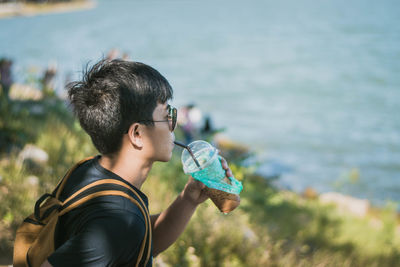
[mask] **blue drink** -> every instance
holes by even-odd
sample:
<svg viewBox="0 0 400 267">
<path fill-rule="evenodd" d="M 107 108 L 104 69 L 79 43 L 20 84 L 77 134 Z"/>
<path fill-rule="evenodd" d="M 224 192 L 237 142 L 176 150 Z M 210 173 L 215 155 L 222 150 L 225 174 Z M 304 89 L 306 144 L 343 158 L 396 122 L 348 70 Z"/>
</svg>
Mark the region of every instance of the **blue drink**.
<svg viewBox="0 0 400 267">
<path fill-rule="evenodd" d="M 215 181 L 217 182 L 223 180 L 225 177 L 225 171 L 222 167 L 221 163 L 218 158 L 218 160 L 214 160 L 206 167 L 196 172 L 191 173 L 192 177 L 198 180 L 203 180 L 205 179 Z"/>
<path fill-rule="evenodd" d="M 242 184 L 233 177 L 226 177 L 225 171 L 222 166 L 217 149 L 205 141 L 195 141 L 188 145 L 192 151 L 200 166 L 198 167 L 189 152 L 185 149 L 182 153 L 182 160 L 184 172 L 191 175 L 195 179 L 204 183 L 207 187 L 227 192 L 233 194 L 239 194 L 242 189 Z"/>
</svg>

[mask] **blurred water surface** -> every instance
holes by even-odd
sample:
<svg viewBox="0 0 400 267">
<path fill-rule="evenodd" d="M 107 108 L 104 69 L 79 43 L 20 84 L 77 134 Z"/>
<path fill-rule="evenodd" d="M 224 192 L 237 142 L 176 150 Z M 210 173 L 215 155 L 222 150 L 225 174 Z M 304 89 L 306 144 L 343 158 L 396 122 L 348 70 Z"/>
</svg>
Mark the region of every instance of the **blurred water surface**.
<svg viewBox="0 0 400 267">
<path fill-rule="evenodd" d="M 380 205 L 387 199 L 400 200 L 400 1 L 345 0 L 303 1 L 267 1 L 263 0 L 245 1 L 232 0 L 208 1 L 102 1 L 93 10 L 70 13 L 14 18 L 0 20 L 0 55 L 14 59 L 14 72 L 17 80 L 24 76 L 28 66 L 46 67 L 49 62 L 57 61 L 61 81 L 67 75 L 78 77 L 82 66 L 89 61 L 95 62 L 113 48 L 129 53 L 131 58 L 152 65 L 168 78 L 175 91 L 175 106 L 193 102 L 212 115 L 214 124 L 220 127 L 227 127 L 227 135 L 235 140 L 248 144 L 267 162 L 276 162 L 292 170 L 281 175 L 281 183 L 299 192 L 310 185 L 320 191 L 334 190 L 369 199 Z"/>
</svg>

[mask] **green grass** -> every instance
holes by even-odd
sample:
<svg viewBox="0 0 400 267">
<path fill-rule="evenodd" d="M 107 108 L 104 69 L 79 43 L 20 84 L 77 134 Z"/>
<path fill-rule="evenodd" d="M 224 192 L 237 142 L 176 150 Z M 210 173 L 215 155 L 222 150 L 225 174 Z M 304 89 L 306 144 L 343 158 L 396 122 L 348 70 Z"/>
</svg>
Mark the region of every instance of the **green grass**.
<svg viewBox="0 0 400 267">
<path fill-rule="evenodd" d="M 252 170 L 239 165 L 236 154 L 229 162 L 235 162 L 231 167 L 236 177 L 243 182 L 244 187 L 239 208 L 227 215 L 222 215 L 210 200 L 200 206 L 183 234 L 173 246 L 157 257 L 156 264 L 162 262 L 169 266 L 365 266 L 395 266 L 400 260 L 400 239 L 397 218 L 396 205 L 390 202 L 386 208 L 361 218 L 340 211 L 333 206 L 323 205 L 316 200 L 308 200 L 292 192 L 277 190 L 263 179 L 252 174 Z M 56 183 L 73 164 L 82 158 L 96 154 L 90 140 L 61 101 L 50 99 L 45 99 L 38 102 L 2 102 L 0 109 L 0 202 L 0 253 L 10 261 L 11 257 L 13 239 L 16 228 L 23 218 L 32 212 L 35 200 L 43 193 L 52 189 Z M 182 189 L 188 178 L 183 172 L 180 160 L 180 150 L 177 148 L 170 163 L 156 163 L 145 184 L 143 190 L 150 198 L 150 210 L 155 213 L 165 209 Z M 18 159 L 18 151 L 28 144 L 32 144 L 46 151 L 50 160 L 44 165 L 21 164 Z M 32 105 L 41 105 L 45 111 L 40 115 L 33 115 L 28 112 Z"/>
<path fill-rule="evenodd" d="M 6 257 L 10 259 L 14 235 L 17 227 L 21 221 L 33 211 L 33 206 L 37 198 L 44 193 L 50 191 L 58 181 L 75 162 L 84 157 L 96 153 L 89 139 L 76 122 L 63 103 L 59 100 L 50 98 L 39 101 L 19 101 L 9 102 L 1 97 L 0 118 L 0 199 L 1 203 L 0 210 L 0 259 Z M 22 163 L 18 156 L 19 151 L 27 144 L 32 144 L 47 152 L 49 159 L 46 165 Z M 44 112 L 38 115 L 31 114 L 30 110 L 34 105 L 42 108 Z"/>
<path fill-rule="evenodd" d="M 338 211 L 335 207 L 323 205 L 317 201 L 304 199 L 293 192 L 276 190 L 261 179 L 248 173 L 239 173 L 238 177 L 244 176 L 244 190 L 241 195 L 242 201 L 238 209 L 227 215 L 221 214 L 210 200 L 198 209 L 187 229 L 177 242 L 164 253 L 160 255 L 162 261 L 173 266 L 393 266 L 400 261 L 400 239 L 396 229 L 397 225 L 396 210 L 393 206 L 383 210 L 378 217 L 370 216 L 359 218 Z M 155 212 L 160 211 L 170 203 L 180 188 L 177 184 L 182 184 L 186 179 L 177 163 L 180 155 L 175 155 L 171 165 L 176 167 L 176 174 L 172 174 L 172 168 L 167 172 L 161 172 L 167 168 L 168 164 L 158 164 L 145 185 L 145 190 L 149 196 L 157 195 L 157 206 L 151 205 L 151 209 Z M 380 221 L 380 227 L 374 226 L 374 221 Z M 175 189 L 175 194 L 171 193 Z"/>
</svg>

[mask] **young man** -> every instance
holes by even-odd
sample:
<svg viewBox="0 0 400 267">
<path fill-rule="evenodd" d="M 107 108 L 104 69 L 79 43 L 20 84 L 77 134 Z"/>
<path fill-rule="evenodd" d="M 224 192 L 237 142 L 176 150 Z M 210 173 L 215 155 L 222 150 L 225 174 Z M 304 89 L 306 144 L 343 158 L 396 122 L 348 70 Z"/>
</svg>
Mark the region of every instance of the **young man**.
<svg viewBox="0 0 400 267">
<path fill-rule="evenodd" d="M 69 95 L 71 103 L 83 129 L 90 135 L 93 143 L 102 155 L 85 162 L 73 171 L 65 186 L 60 199 L 64 200 L 90 183 L 104 179 L 113 179 L 129 186 L 142 198 L 147 206 L 147 198 L 140 190 L 152 166 L 155 161 L 168 162 L 172 155 L 174 136 L 173 131 L 176 124 L 177 111 L 167 103 L 173 96 L 172 89 L 167 80 L 156 70 L 145 64 L 120 60 L 102 60 L 86 72 L 82 81 L 73 83 L 69 89 Z M 99 197 L 60 217 L 55 236 L 56 248 L 54 252 L 42 266 L 131 266 L 143 253 L 140 248 L 146 233 L 145 219 L 138 206 L 122 196 L 111 195 Z M 140 262 L 140 266 L 152 266 L 152 258 L 170 246 L 183 231 L 198 205 L 208 199 L 203 191 L 204 185 L 190 177 L 184 189 L 168 209 L 159 214 L 150 216 L 151 225 L 152 247 L 149 261 Z M 223 164 L 228 176 L 232 175 L 224 159 Z"/>
</svg>

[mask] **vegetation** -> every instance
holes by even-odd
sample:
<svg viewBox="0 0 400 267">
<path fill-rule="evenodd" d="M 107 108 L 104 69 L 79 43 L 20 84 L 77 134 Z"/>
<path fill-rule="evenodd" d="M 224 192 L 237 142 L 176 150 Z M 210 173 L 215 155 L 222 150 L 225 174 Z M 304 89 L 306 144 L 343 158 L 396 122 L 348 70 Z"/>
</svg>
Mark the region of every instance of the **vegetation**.
<svg viewBox="0 0 400 267">
<path fill-rule="evenodd" d="M 80 1 L 78 0 L 1 0 L 0 3 L 16 3 L 14 2 L 21 3 L 33 3 L 37 4 L 50 3 L 67 2 Z"/>
<path fill-rule="evenodd" d="M 244 189 L 241 195 L 242 203 L 236 210 L 227 215 L 222 215 L 210 200 L 199 207 L 188 227 L 175 244 L 156 258 L 155 264 L 166 266 L 336 266 L 395 266 L 400 260 L 400 232 L 397 220 L 396 205 L 389 203 L 386 208 L 362 218 L 341 212 L 333 206 L 322 205 L 316 200 L 307 199 L 288 191 L 279 191 L 262 178 L 252 174 L 251 169 L 240 166 L 240 161 L 235 158 L 228 158 L 235 176 L 243 182 Z M 0 264 L 9 264 L 11 260 L 13 239 L 17 226 L 33 209 L 34 201 L 42 194 L 51 190 L 60 177 L 78 160 L 96 153 L 89 139 L 72 116 L 64 102 L 50 96 L 37 101 L 8 101 L 3 97 L 0 104 L 0 200 Z M 150 199 L 150 208 L 152 213 L 160 212 L 172 202 L 187 180 L 187 176 L 183 173 L 180 161 L 180 151 L 177 150 L 170 163 L 156 163 L 143 189 Z M 31 162 L 21 159 L 21 151 L 29 143 L 45 151 L 49 155 L 46 163 Z M 33 113 L 33 107 L 40 107 L 43 112 Z"/>
<path fill-rule="evenodd" d="M 87 0 L 0 0 L 0 5 L 4 5 L 4 10 L 0 10 L 0 19 L 3 18 L 18 16 L 31 16 L 35 15 L 52 13 L 67 12 L 87 9 L 91 8 L 95 6 L 95 1 Z"/>
</svg>

